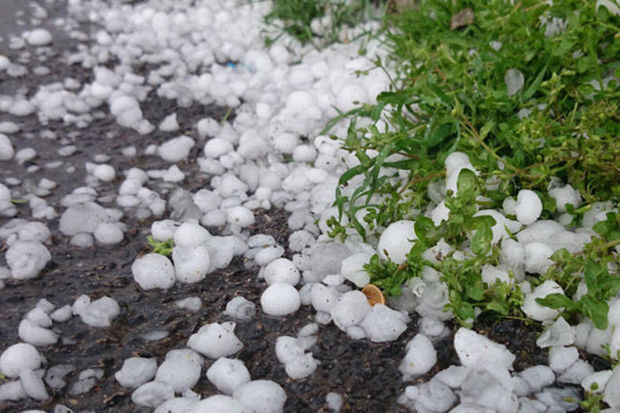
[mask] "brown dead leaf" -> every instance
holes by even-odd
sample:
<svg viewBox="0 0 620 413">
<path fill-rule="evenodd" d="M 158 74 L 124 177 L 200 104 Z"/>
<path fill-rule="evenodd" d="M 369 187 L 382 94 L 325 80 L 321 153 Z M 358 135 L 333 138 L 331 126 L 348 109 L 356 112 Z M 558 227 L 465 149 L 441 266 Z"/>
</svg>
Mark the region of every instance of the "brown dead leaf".
<svg viewBox="0 0 620 413">
<path fill-rule="evenodd" d="M 450 27 L 452 31 L 469 25 L 473 23 L 474 19 L 474 11 L 470 8 L 465 8 L 460 11 L 456 14 L 451 17 Z"/>
</svg>

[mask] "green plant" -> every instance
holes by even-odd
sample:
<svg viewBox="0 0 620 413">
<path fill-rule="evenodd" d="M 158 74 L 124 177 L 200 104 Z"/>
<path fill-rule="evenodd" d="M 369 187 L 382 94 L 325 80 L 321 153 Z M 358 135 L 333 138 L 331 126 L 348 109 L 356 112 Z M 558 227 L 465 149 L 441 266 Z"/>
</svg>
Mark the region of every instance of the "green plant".
<svg viewBox="0 0 620 413">
<path fill-rule="evenodd" d="M 342 27 L 354 27 L 374 16 L 382 14 L 377 12 L 376 7 L 370 0 L 336 1 L 322 0 L 274 0 L 271 12 L 265 16 L 265 22 L 277 28 L 280 33 L 274 37 L 266 36 L 265 41 L 268 47 L 285 33 L 297 39 L 303 44 L 310 42 L 317 47 L 325 46 L 338 41 Z"/>
<path fill-rule="evenodd" d="M 586 202 L 581 208 L 566 207 L 576 228 L 593 203 L 603 200 L 617 200 L 620 195 L 620 147 L 616 141 L 620 130 L 619 81 L 620 73 L 619 18 L 593 2 L 562 0 L 551 2 L 527 0 L 511 5 L 502 0 L 421 0 L 416 8 L 388 18 L 386 45 L 391 48 L 390 62 L 376 58 L 376 70 L 383 70 L 390 78 L 390 89 L 378 95 L 376 104 L 364 104 L 331 120 L 322 133 L 326 133 L 341 120 L 350 122 L 342 146 L 356 155 L 359 164 L 345 171 L 340 177 L 334 205 L 338 207 L 339 218 L 330 220 L 331 235 L 345 237 L 349 231 L 341 223 L 346 216 L 349 226 L 366 239 L 368 232 L 401 219 L 415 219 L 418 239 L 409 255 L 413 258 L 400 266 L 374 257 L 367 267 L 372 279 L 388 294 L 399 294 L 402 282 L 420 275 L 420 265 L 429 265 L 441 273 L 450 293 L 450 308 L 461 323 L 471 322 L 478 310 L 519 317 L 523 292 L 506 284 L 484 285 L 479 272 L 483 264 L 496 264 L 497 246 L 491 245 L 494 218 L 474 215 L 479 208 L 500 208 L 504 199 L 524 188 L 535 190 L 543 202 L 543 218 L 557 218 L 556 201 L 547 194 L 548 185 L 557 178 L 577 189 Z M 606 301 L 618 292 L 618 275 L 607 270 L 607 264 L 618 265 L 613 247 L 619 244 L 620 232 L 617 214 L 594 227 L 599 234 L 576 255 L 560 250 L 552 258 L 556 263 L 543 279 L 553 279 L 562 285 L 567 295 L 538 302 L 564 308 L 566 315 L 587 315 L 596 326 L 607 326 Z M 464 151 L 478 174 L 465 170 L 459 177 L 457 194 L 448 193 L 444 201 L 451 214 L 438 226 L 419 214 L 434 205 L 430 195 L 445 176 L 444 161 L 454 151 Z M 441 238 L 454 249 L 470 251 L 463 258 L 445 257 L 435 265 L 419 259 L 423 250 L 434 245 Z M 589 290 L 577 302 L 570 299 L 583 278 Z M 469 18 L 454 26 L 451 21 L 467 10 Z"/>
<path fill-rule="evenodd" d="M 160 254 L 166 256 L 171 256 L 174 246 L 174 242 L 171 238 L 165 241 L 158 241 L 154 239 L 150 234 L 147 239 L 149 245 L 154 253 Z"/>
</svg>

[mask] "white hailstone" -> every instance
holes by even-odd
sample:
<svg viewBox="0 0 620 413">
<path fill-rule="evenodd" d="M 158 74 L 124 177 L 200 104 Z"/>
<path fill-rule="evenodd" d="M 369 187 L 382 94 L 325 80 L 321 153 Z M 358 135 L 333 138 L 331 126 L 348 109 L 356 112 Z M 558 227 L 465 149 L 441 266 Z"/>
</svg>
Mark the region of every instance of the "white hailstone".
<svg viewBox="0 0 620 413">
<path fill-rule="evenodd" d="M 263 275 L 268 285 L 278 282 L 282 282 L 295 285 L 300 281 L 300 275 L 299 271 L 291 261 L 285 258 L 277 258 L 266 266 Z"/>
<path fill-rule="evenodd" d="M 468 372 L 469 372 L 469 368 L 462 366 L 455 366 L 453 365 L 441 371 L 435 375 L 434 380 L 438 380 L 444 383 L 454 390 L 462 386 L 462 384 L 466 377 Z"/>
<path fill-rule="evenodd" d="M 119 195 L 137 195 L 139 191 L 142 187 L 142 182 L 138 179 L 129 179 L 129 178 L 124 181 L 119 188 Z"/>
<path fill-rule="evenodd" d="M 82 321 L 86 324 L 93 327 L 109 327 L 112 320 L 120 314 L 120 307 L 116 301 L 110 297 L 104 296 L 90 303 L 90 299 L 87 295 L 83 295 L 77 298 L 73 306 L 73 312 L 77 315 L 79 315 Z"/>
<path fill-rule="evenodd" d="M 64 322 L 69 320 L 72 316 L 72 310 L 71 306 L 67 304 L 67 305 L 57 309 L 50 314 L 51 321 L 52 320 L 56 322 Z"/>
<path fill-rule="evenodd" d="M 321 312 L 330 313 L 332 309 L 336 304 L 340 295 L 340 293 L 333 287 L 324 285 L 320 283 L 315 283 L 311 289 L 310 293 L 310 297 L 311 303 L 314 309 Z"/>
<path fill-rule="evenodd" d="M 239 226 L 243 228 L 254 224 L 255 220 L 254 213 L 249 209 L 242 206 L 236 206 L 227 210 L 227 220 L 230 224 L 234 224 Z"/>
<path fill-rule="evenodd" d="M 504 267 L 500 266 L 495 266 L 488 264 L 482 266 L 481 275 L 483 282 L 489 285 L 494 285 L 498 281 L 509 284 L 513 283 L 510 277 L 508 269 Z"/>
<path fill-rule="evenodd" d="M 437 360 L 437 353 L 432 343 L 429 338 L 421 334 L 417 334 L 414 338 L 407 343 L 406 348 L 407 351 L 399 366 L 399 370 L 403 376 L 403 380 L 407 381 L 425 374 L 434 366 Z"/>
<path fill-rule="evenodd" d="M 194 146 L 195 142 L 192 138 L 182 135 L 168 140 L 158 147 L 158 154 L 164 161 L 174 163 L 178 162 L 187 158 L 192 147 Z"/>
<path fill-rule="evenodd" d="M 612 375 L 612 370 L 604 370 L 595 372 L 587 376 L 582 380 L 581 385 L 584 391 L 594 393 L 602 393 L 605 389 L 605 387 Z"/>
<path fill-rule="evenodd" d="M 33 345 L 26 343 L 18 343 L 10 346 L 0 355 L 0 373 L 9 378 L 17 378 L 20 370 L 27 369 L 36 370 L 41 366 L 42 358 L 39 353 Z"/>
<path fill-rule="evenodd" d="M 371 256 L 367 253 L 356 253 L 343 260 L 340 269 L 340 274 L 346 279 L 354 283 L 357 287 L 361 288 L 368 284 L 370 280 L 370 276 L 367 271 L 362 267 L 369 262 Z"/>
<path fill-rule="evenodd" d="M 96 228 L 94 232 L 94 236 L 98 243 L 104 245 L 112 245 L 120 243 L 123 240 L 124 236 L 123 232 L 119 226 L 111 223 L 100 223 Z"/>
<path fill-rule="evenodd" d="M 522 281 L 525 275 L 524 270 L 525 254 L 523 246 L 517 241 L 510 239 L 506 239 L 501 242 L 502 249 L 500 255 L 502 264 L 503 264 L 512 269 L 515 280 Z"/>
<path fill-rule="evenodd" d="M 549 365 L 551 369 L 557 372 L 566 370 L 579 358 L 579 354 L 577 348 L 573 347 L 554 346 L 550 349 L 549 354 Z"/>
<path fill-rule="evenodd" d="M 343 403 L 344 403 L 343 398 L 340 394 L 334 392 L 330 392 L 326 395 L 325 399 L 329 409 L 331 409 L 333 412 L 338 413 L 342 407 Z"/>
<path fill-rule="evenodd" d="M 243 297 L 238 296 L 229 301 L 226 306 L 225 310 L 223 314 L 227 315 L 233 318 L 245 321 L 251 320 L 255 316 L 256 310 L 256 305 L 252 302 L 248 300 Z"/>
<path fill-rule="evenodd" d="M 333 318 L 334 322 L 340 329 L 345 330 L 351 326 L 358 325 L 367 315 L 371 308 L 365 295 L 360 291 L 355 290 L 343 294 L 338 299 L 336 305 L 332 308 L 330 313 Z"/>
<path fill-rule="evenodd" d="M 199 297 L 188 297 L 183 299 L 175 301 L 175 306 L 178 308 L 182 309 L 186 309 L 190 311 L 195 312 L 199 311 L 202 306 L 202 303 Z"/>
<path fill-rule="evenodd" d="M 303 144 L 296 147 L 293 152 L 293 158 L 295 162 L 304 163 L 302 162 L 311 163 L 316 159 L 317 153 L 316 149 L 311 145 L 307 144 Z"/>
<path fill-rule="evenodd" d="M 553 187 L 548 190 L 550 196 L 555 199 L 558 212 L 562 213 L 566 212 L 566 205 L 571 204 L 575 208 L 579 207 L 582 202 L 581 196 L 578 191 L 573 188 L 572 186 L 567 184 L 568 185 L 557 187 Z"/>
<path fill-rule="evenodd" d="M 81 233 L 73 236 L 70 241 L 70 244 L 79 248 L 88 248 L 93 246 L 94 244 L 94 239 L 92 235 L 90 234 L 85 233 Z"/>
<path fill-rule="evenodd" d="M 136 388 L 149 381 L 155 376 L 157 369 L 157 362 L 155 358 L 150 358 L 132 357 L 124 360 L 122 368 L 114 374 L 115 379 L 124 387 Z"/>
<path fill-rule="evenodd" d="M 265 313 L 274 316 L 284 316 L 295 312 L 299 309 L 301 304 L 299 292 L 295 288 L 295 287 L 287 283 L 276 282 L 268 287 L 261 296 L 261 305 Z"/>
<path fill-rule="evenodd" d="M 235 246 L 235 238 L 232 236 L 221 237 L 219 236 L 215 236 L 203 243 L 203 244 L 207 249 L 209 253 L 210 263 L 210 270 L 226 268 L 233 259 Z"/>
<path fill-rule="evenodd" d="M 517 69 L 512 68 L 505 71 L 504 81 L 506 85 L 507 91 L 508 96 L 513 96 L 523 88 L 524 82 L 524 76 L 522 72 Z"/>
<path fill-rule="evenodd" d="M 536 342 L 537 345 L 542 348 L 551 347 L 566 346 L 574 344 L 575 340 L 575 331 L 561 315 L 551 326 L 547 327 L 543 333 L 539 337 Z"/>
<path fill-rule="evenodd" d="M 158 367 L 155 377 L 155 381 L 164 382 L 171 385 L 176 393 L 182 393 L 192 388 L 199 380 L 203 362 L 203 358 L 192 350 L 186 349 L 180 350 L 173 350 L 167 353 L 165 361 Z"/>
<path fill-rule="evenodd" d="M 16 380 L 17 381 L 8 381 L 1 385 L 0 386 L 0 401 L 4 401 L 6 400 L 13 401 L 17 401 L 26 397 L 27 396 L 20 381 Z"/>
<path fill-rule="evenodd" d="M 187 246 L 175 246 L 172 251 L 172 257 L 174 264 L 175 275 L 177 280 L 183 283 L 195 283 L 204 279 L 210 267 L 210 257 L 209 252 L 205 245 Z"/>
<path fill-rule="evenodd" d="M 364 103 L 368 101 L 368 97 L 364 88 L 360 85 L 352 83 L 348 83 L 341 87 L 337 94 L 336 103 L 337 107 L 344 112 L 348 112 L 356 107 L 361 103 Z"/>
<path fill-rule="evenodd" d="M 524 246 L 524 256 L 525 271 L 529 273 L 544 274 L 553 265 L 553 261 L 549 259 L 553 254 L 553 249 L 546 244 L 538 242 L 532 242 Z"/>
<path fill-rule="evenodd" d="M 214 384 L 217 389 L 221 392 L 228 395 L 232 395 L 234 391 L 246 383 L 250 382 L 251 378 L 248 370 L 242 361 L 236 359 L 232 359 L 221 357 L 207 370 L 207 377 L 210 382 Z"/>
<path fill-rule="evenodd" d="M 136 259 L 132 265 L 132 273 L 135 280 L 143 289 L 147 290 L 156 288 L 167 289 L 173 286 L 175 281 L 175 274 L 173 265 L 169 259 L 162 255 L 154 253 L 150 253 Z"/>
<path fill-rule="evenodd" d="M 435 340 L 443 337 L 447 334 L 448 330 L 442 321 L 434 317 L 423 317 L 419 322 L 419 331 L 426 336 L 433 340 Z"/>
<path fill-rule="evenodd" d="M 17 233 L 20 240 L 25 241 L 29 241 L 38 242 L 42 243 L 46 241 L 51 237 L 51 233 L 48 227 L 44 224 L 40 222 L 29 222 L 22 227 Z"/>
<path fill-rule="evenodd" d="M 250 409 L 244 404 L 228 396 L 222 395 L 215 395 L 200 401 L 194 404 L 189 412 L 190 413 L 249 413 L 257 412 L 258 410 L 254 409 Z"/>
<path fill-rule="evenodd" d="M 384 305 L 377 304 L 373 306 L 360 325 L 366 332 L 369 339 L 373 342 L 384 342 L 396 340 L 407 328 L 406 323 L 410 320 L 407 316 L 399 312 L 395 311 Z"/>
<path fill-rule="evenodd" d="M 580 384 L 583 379 L 593 373 L 594 371 L 593 367 L 587 362 L 583 360 L 577 360 L 567 369 L 560 374 L 558 378 L 558 382 L 564 383 L 575 384 Z"/>
<path fill-rule="evenodd" d="M 166 241 L 174 238 L 175 232 L 179 227 L 179 223 L 173 220 L 165 219 L 167 220 L 155 221 L 151 226 L 151 234 L 154 239 L 158 241 Z"/>
<path fill-rule="evenodd" d="M 495 365 L 499 367 L 511 370 L 515 357 L 504 345 L 498 344 L 493 342 L 486 337 L 466 328 L 460 328 L 455 335 L 454 342 L 455 349 L 460 361 L 463 366 L 475 368 L 489 364 Z"/>
<path fill-rule="evenodd" d="M 21 340 L 27 343 L 37 346 L 45 346 L 55 344 L 58 340 L 58 335 L 53 331 L 35 324 L 34 322 L 28 319 L 23 319 L 18 326 L 18 334 Z"/>
<path fill-rule="evenodd" d="M 176 113 L 172 113 L 164 118 L 161 122 L 159 126 L 159 130 L 166 132 L 168 132 L 175 131 L 179 129 L 179 125 L 177 121 L 177 115 Z"/>
<path fill-rule="evenodd" d="M 294 360 L 303 356 L 305 351 L 300 341 L 296 338 L 288 336 L 281 336 L 276 339 L 276 343 L 275 348 L 276 356 L 280 362 L 285 364 L 294 361 Z"/>
<path fill-rule="evenodd" d="M 589 333 L 585 347 L 584 347 L 587 352 L 595 354 L 601 356 L 607 354 L 606 346 L 609 345 L 611 339 L 613 326 L 608 326 L 608 329 L 603 330 L 596 328 L 592 328 Z"/>
<path fill-rule="evenodd" d="M 51 257 L 51 255 L 46 247 L 40 243 L 28 241 L 16 241 L 10 246 L 5 255 L 6 262 L 11 271 L 13 277 L 21 280 L 34 278 L 38 276 L 40 272 L 47 264 Z"/>
<path fill-rule="evenodd" d="M 548 386 L 554 383 L 556 378 L 554 373 L 552 369 L 546 366 L 540 365 L 527 368 L 520 372 L 519 375 L 528 385 L 530 392 L 534 393 L 539 392 L 543 388 Z"/>
<path fill-rule="evenodd" d="M 417 238 L 414 228 L 414 221 L 401 220 L 390 224 L 381 235 L 377 249 L 380 257 L 385 260 L 389 259 L 395 263 L 400 264 L 406 261 L 407 255 L 412 247 L 414 242 Z"/>
<path fill-rule="evenodd" d="M 285 392 L 280 385 L 270 380 L 255 380 L 247 383 L 238 388 L 233 394 L 233 398 L 246 406 L 252 406 L 253 413 L 282 413 L 287 397 Z"/>
<path fill-rule="evenodd" d="M 530 190 L 520 190 L 517 197 L 517 203 L 515 206 L 516 217 L 519 222 L 525 225 L 529 225 L 535 222 L 541 215 L 543 207 L 541 200 L 536 193 Z"/>
<path fill-rule="evenodd" d="M 273 246 L 269 246 L 264 248 L 258 249 L 258 251 L 254 257 L 256 264 L 262 267 L 267 265 L 276 259 L 280 258 L 284 253 L 284 247 L 277 245 Z"/>
<path fill-rule="evenodd" d="M 154 413 L 186 413 L 191 412 L 194 407 L 199 401 L 185 397 L 176 397 L 168 400 L 159 405 L 154 411 Z"/>
<path fill-rule="evenodd" d="M 0 161 L 7 161 L 12 159 L 15 154 L 15 150 L 9 137 L 5 135 L 0 133 Z"/>
<path fill-rule="evenodd" d="M 501 213 L 496 210 L 481 210 L 474 214 L 475 217 L 482 216 L 490 216 L 495 219 L 496 223 L 492 227 L 493 236 L 492 241 L 493 244 L 497 243 L 501 240 L 509 238 L 508 230 L 512 233 L 516 233 L 521 229 L 522 225 L 517 221 L 511 220 L 507 218 Z"/>
<path fill-rule="evenodd" d="M 115 171 L 113 167 L 107 164 L 98 164 L 92 169 L 92 173 L 99 181 L 109 182 L 115 179 L 116 175 Z"/>
<path fill-rule="evenodd" d="M 227 154 L 233 150 L 233 145 L 228 141 L 224 139 L 220 138 L 213 138 L 206 142 L 204 149 L 204 156 L 208 158 L 218 158 L 223 155 Z"/>
<path fill-rule="evenodd" d="M 30 31 L 24 33 L 24 37 L 28 44 L 32 46 L 44 46 L 52 43 L 53 39 L 52 34 L 46 29 L 39 28 L 34 30 Z"/>
<path fill-rule="evenodd" d="M 234 334 L 235 323 L 228 322 L 218 323 L 207 324 L 201 327 L 198 331 L 190 337 L 187 343 L 188 347 L 212 359 L 228 356 L 237 352 L 243 348 L 243 344 Z"/>
<path fill-rule="evenodd" d="M 292 154 L 298 146 L 300 142 L 298 135 L 291 133 L 280 133 L 273 137 L 272 141 L 275 148 L 278 151 L 285 154 Z"/>
<path fill-rule="evenodd" d="M 607 403 L 611 407 L 620 407 L 620 366 L 616 366 L 613 370 L 611 376 L 607 382 L 605 386 L 603 401 Z"/>
<path fill-rule="evenodd" d="M 0 71 L 3 71 L 7 69 L 10 65 L 10 60 L 5 56 L 4 55 L 0 55 Z M 4 128 L 0 128 L 3 131 L 1 132 L 5 132 Z M 4 121 L 0 126 L 1 125 L 5 123 Z"/>
<path fill-rule="evenodd" d="M 187 222 L 189 223 L 184 223 L 178 227 L 174 234 L 174 244 L 178 246 L 195 246 L 203 243 L 211 239 L 212 235 L 203 227 L 197 224 Z"/>
<path fill-rule="evenodd" d="M 34 371 L 32 369 L 24 368 L 19 371 L 19 377 L 23 388 L 26 395 L 34 399 L 39 401 L 43 401 L 49 399 L 49 395 L 45 387 L 45 385 L 41 377 Z"/>
<path fill-rule="evenodd" d="M 546 321 L 555 319 L 559 313 L 557 310 L 547 307 L 542 306 L 536 302 L 536 298 L 543 298 L 551 294 L 563 294 L 564 292 L 561 286 L 554 281 L 548 280 L 537 287 L 530 293 L 526 294 L 522 308 L 523 312 L 529 317 L 537 321 Z"/>
<path fill-rule="evenodd" d="M 318 361 L 313 357 L 312 353 L 308 352 L 297 358 L 285 364 L 285 371 L 290 378 L 296 380 L 304 378 L 309 376 L 314 373 L 314 372 L 318 366 Z"/>
<path fill-rule="evenodd" d="M 155 381 L 151 381 L 140 386 L 133 392 L 131 398 L 134 403 L 140 406 L 154 408 L 166 401 L 174 398 L 174 388 L 169 384 Z"/>
</svg>

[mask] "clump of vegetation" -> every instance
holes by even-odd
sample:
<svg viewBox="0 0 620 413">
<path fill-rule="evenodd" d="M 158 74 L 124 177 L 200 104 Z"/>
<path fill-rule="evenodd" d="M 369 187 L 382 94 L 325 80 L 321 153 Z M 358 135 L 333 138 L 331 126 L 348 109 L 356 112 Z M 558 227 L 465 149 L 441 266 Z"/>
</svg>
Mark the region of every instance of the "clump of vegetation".
<svg viewBox="0 0 620 413">
<path fill-rule="evenodd" d="M 147 238 L 149 246 L 151 247 L 153 253 L 161 254 L 168 257 L 172 255 L 172 251 L 174 247 L 174 240 L 170 239 L 163 241 L 158 241 L 154 239 L 150 234 Z"/>
<path fill-rule="evenodd" d="M 555 201 L 546 194 L 550 184 L 558 179 L 578 190 L 585 202 L 581 209 L 567 208 L 575 226 L 596 201 L 617 201 L 620 196 L 620 116 L 618 79 L 620 75 L 619 17 L 593 2 L 562 0 L 551 2 L 527 0 L 511 4 L 501 0 L 421 0 L 415 8 L 387 18 L 387 46 L 391 48 L 391 62 L 376 60 L 376 69 L 391 74 L 391 88 L 378 96 L 376 105 L 364 104 L 330 121 L 324 132 L 343 119 L 350 121 L 344 147 L 355 154 L 360 163 L 341 175 L 335 203 L 348 225 L 365 238 L 368 230 L 384 227 L 400 219 L 415 219 L 418 238 L 407 262 L 399 265 L 374 259 L 367 265 L 372 280 L 388 294 L 397 295 L 403 282 L 418 275 L 425 264 L 437 269 L 450 290 L 450 307 L 459 321 L 466 324 L 479 310 L 520 317 L 521 291 L 506 285 L 486 286 L 479 277 L 482 264 L 497 264 L 498 247 L 491 244 L 492 217 L 473 217 L 478 208 L 500 209 L 505 198 L 515 195 L 521 188 L 536 191 L 544 203 L 543 218 L 557 218 Z M 620 289 L 619 275 L 609 272 L 608 265 L 617 265 L 618 226 L 616 213 L 594 229 L 601 235 L 576 254 L 559 251 L 552 257 L 556 263 L 545 277 L 530 280 L 534 286 L 548 278 L 557 281 L 567 294 L 538 302 L 564 311 L 568 317 L 585 314 L 598 327 L 607 326 L 606 301 Z M 444 161 L 453 151 L 465 152 L 479 176 L 460 176 L 458 196 L 448 194 L 444 204 L 451 211 L 448 219 L 437 226 L 419 214 L 435 202 L 430 198 L 445 176 Z M 434 265 L 420 259 L 421 253 L 442 238 L 455 250 L 469 244 L 473 256 L 457 260 L 449 256 Z M 338 219 L 329 220 L 333 236 L 346 236 L 347 230 Z M 577 302 L 570 299 L 582 279 L 590 289 Z"/>
<path fill-rule="evenodd" d="M 325 0 L 274 0 L 272 11 L 264 18 L 267 24 L 275 26 L 278 30 L 279 34 L 274 37 L 267 36 L 265 40 L 268 47 L 285 33 L 299 40 L 302 44 L 311 43 L 318 47 L 329 45 L 339 40 L 341 31 L 345 27 L 354 27 L 374 16 L 378 15 L 375 4 L 369 0 L 333 1 Z M 383 2 L 374 2 L 380 4 Z"/>
</svg>

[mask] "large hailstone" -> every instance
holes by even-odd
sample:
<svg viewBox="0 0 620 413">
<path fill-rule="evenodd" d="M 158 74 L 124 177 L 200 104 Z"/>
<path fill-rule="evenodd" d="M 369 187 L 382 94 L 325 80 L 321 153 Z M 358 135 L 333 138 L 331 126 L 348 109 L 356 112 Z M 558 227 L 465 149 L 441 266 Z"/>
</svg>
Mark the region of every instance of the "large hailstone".
<svg viewBox="0 0 620 413">
<path fill-rule="evenodd" d="M 136 259 L 132 265 L 131 269 L 135 280 L 143 289 L 147 290 L 156 288 L 167 289 L 173 286 L 175 281 L 175 275 L 174 268 L 170 260 L 166 257 L 160 254 L 150 253 Z"/>
<path fill-rule="evenodd" d="M 284 316 L 295 312 L 300 308 L 301 300 L 299 293 L 292 285 L 284 282 L 276 282 L 266 289 L 261 296 L 261 306 L 266 314 L 277 316 Z"/>
<path fill-rule="evenodd" d="M 463 366 L 474 368 L 483 367 L 489 364 L 511 370 L 515 357 L 504 345 L 496 343 L 470 329 L 464 328 L 460 328 L 455 335 L 454 340 L 454 346 L 460 361 Z"/>
<path fill-rule="evenodd" d="M 284 407 L 287 397 L 286 393 L 280 385 L 270 380 L 254 380 L 243 385 L 234 391 L 233 398 L 246 406 L 252 406 L 253 412 L 268 413 L 279 413 L 283 412 Z"/>
<path fill-rule="evenodd" d="M 176 277 L 180 282 L 187 283 L 195 283 L 204 279 L 210 267 L 210 258 L 209 251 L 203 243 L 202 245 L 190 246 L 176 246 L 173 248 L 172 255 Z"/>
<path fill-rule="evenodd" d="M 437 360 L 437 353 L 432 343 L 429 338 L 421 334 L 417 334 L 414 338 L 407 343 L 406 348 L 407 352 L 399 367 L 399 371 L 403 374 L 403 380 L 407 381 L 411 379 L 427 373 L 435 364 Z"/>
<path fill-rule="evenodd" d="M 18 343 L 8 347 L 0 356 L 0 373 L 9 378 L 15 378 L 19 376 L 19 370 L 26 369 L 34 370 L 38 369 L 41 365 L 42 358 L 36 348 L 30 344 L 24 343 Z"/>
<path fill-rule="evenodd" d="M 37 277 L 42 269 L 43 269 L 51 258 L 51 255 L 45 246 L 39 242 L 21 241 L 14 242 L 6 253 L 5 258 L 14 278 L 23 280 Z"/>
<path fill-rule="evenodd" d="M 197 333 L 193 334 L 189 339 L 187 343 L 188 347 L 212 359 L 228 356 L 235 353 L 243 348 L 242 342 L 238 339 L 234 333 L 235 323 L 231 322 L 226 322 L 222 323 L 214 323 L 205 325 L 199 329 Z"/>
<path fill-rule="evenodd" d="M 400 264 L 406 261 L 409 252 L 417 238 L 414 228 L 414 221 L 402 220 L 393 223 L 387 227 L 381 236 L 378 245 L 378 252 L 380 257 L 385 260 L 389 259 L 395 263 Z"/>
<path fill-rule="evenodd" d="M 520 190 L 517 197 L 517 203 L 515 207 L 516 216 L 518 221 L 525 225 L 529 225 L 535 222 L 541 215 L 543 207 L 542 202 L 536 193 L 530 190 Z"/>
<path fill-rule="evenodd" d="M 557 310 L 547 307 L 541 305 L 536 302 L 536 298 L 543 298 L 551 294 L 563 294 L 564 292 L 561 286 L 554 281 L 548 280 L 537 287 L 530 293 L 526 294 L 522 308 L 523 311 L 528 317 L 537 321 L 547 321 L 555 319 L 559 313 Z"/>
</svg>

